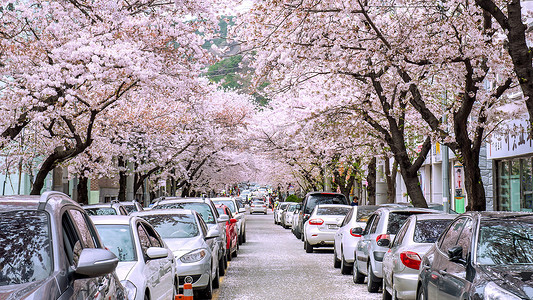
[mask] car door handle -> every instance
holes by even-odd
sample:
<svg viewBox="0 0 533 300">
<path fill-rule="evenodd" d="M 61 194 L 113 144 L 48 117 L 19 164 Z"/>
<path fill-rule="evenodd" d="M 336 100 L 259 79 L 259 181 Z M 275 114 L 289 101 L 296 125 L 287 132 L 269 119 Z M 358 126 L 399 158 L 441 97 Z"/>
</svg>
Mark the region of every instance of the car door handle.
<svg viewBox="0 0 533 300">
<path fill-rule="evenodd" d="M 438 271 L 440 275 L 444 275 L 443 276 L 448 274 L 446 270 L 440 270 Z"/>
</svg>

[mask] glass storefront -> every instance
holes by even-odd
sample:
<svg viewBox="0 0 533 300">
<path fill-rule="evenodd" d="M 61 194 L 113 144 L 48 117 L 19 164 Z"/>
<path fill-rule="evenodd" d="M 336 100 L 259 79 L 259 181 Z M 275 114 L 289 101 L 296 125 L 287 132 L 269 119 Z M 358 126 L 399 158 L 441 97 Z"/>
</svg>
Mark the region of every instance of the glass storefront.
<svg viewBox="0 0 533 300">
<path fill-rule="evenodd" d="M 497 169 L 497 180 L 498 186 L 497 201 L 497 210 L 502 211 L 533 211 L 533 166 L 532 159 L 530 156 L 529 158 L 519 158 L 497 161 L 496 165 Z"/>
</svg>

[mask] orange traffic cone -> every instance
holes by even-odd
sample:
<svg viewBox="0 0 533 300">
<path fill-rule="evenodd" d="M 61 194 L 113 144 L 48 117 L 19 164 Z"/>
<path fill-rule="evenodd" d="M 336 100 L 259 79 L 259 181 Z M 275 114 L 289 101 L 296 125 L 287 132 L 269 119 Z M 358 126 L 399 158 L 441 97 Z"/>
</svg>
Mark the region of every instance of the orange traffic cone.
<svg viewBox="0 0 533 300">
<path fill-rule="evenodd" d="M 192 284 L 190 283 L 185 283 L 183 287 L 184 291 L 184 293 L 175 296 L 175 300 L 193 300 L 193 293 Z"/>
</svg>

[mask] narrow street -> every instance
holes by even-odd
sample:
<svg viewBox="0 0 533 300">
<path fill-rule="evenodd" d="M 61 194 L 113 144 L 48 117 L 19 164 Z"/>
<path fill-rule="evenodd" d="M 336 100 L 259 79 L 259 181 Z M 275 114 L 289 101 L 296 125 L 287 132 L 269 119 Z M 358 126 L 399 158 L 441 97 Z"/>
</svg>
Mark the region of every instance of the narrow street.
<svg viewBox="0 0 533 300">
<path fill-rule="evenodd" d="M 290 230 L 274 224 L 272 212 L 270 210 L 268 215 L 246 215 L 247 221 L 247 242 L 241 246 L 238 256 L 231 261 L 226 276 L 222 277 L 221 287 L 216 291 L 214 299 L 224 300 L 237 299 L 357 299 L 382 299 L 382 294 L 371 294 L 366 291 L 366 285 L 357 285 L 353 283 L 351 275 L 342 275 L 339 269 L 333 268 L 333 248 L 318 248 L 311 254 L 307 254 L 303 248 L 303 243 L 295 238 Z"/>
</svg>

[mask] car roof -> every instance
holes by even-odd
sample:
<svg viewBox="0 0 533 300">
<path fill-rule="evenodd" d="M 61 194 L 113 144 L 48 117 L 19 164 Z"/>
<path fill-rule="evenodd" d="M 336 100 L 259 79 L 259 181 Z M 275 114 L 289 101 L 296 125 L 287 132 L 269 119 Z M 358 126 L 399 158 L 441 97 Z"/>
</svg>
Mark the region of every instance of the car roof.
<svg viewBox="0 0 533 300">
<path fill-rule="evenodd" d="M 68 204 L 74 205 L 80 207 L 79 203 L 75 202 L 67 195 L 63 193 L 54 191 L 48 191 L 40 195 L 20 195 L 4 196 L 0 196 L 0 211 L 27 210 L 35 210 L 39 209 L 46 210 L 48 206 L 51 206 L 51 211 L 56 211 L 62 206 Z"/>
<path fill-rule="evenodd" d="M 326 207 L 341 207 L 350 208 L 351 210 L 352 206 L 343 204 L 317 204 L 316 207 L 324 208 L 324 207 L 328 208 Z"/>
<path fill-rule="evenodd" d="M 95 225 L 110 224 L 125 225 L 129 225 L 132 218 L 134 218 L 133 216 L 119 215 L 110 215 L 108 216 L 90 216 L 91 219 Z"/>
<path fill-rule="evenodd" d="M 325 192 L 315 191 L 314 192 L 310 192 L 306 195 L 316 195 L 320 194 L 331 195 L 339 195 L 345 197 L 345 195 L 340 193 L 329 192 Z"/>
<path fill-rule="evenodd" d="M 99 204 L 95 204 L 81 206 L 85 209 L 88 208 L 113 208 L 113 204 L 114 205 L 119 203 L 103 203 Z"/>
<path fill-rule="evenodd" d="M 214 201 L 212 202 L 221 201 L 226 201 L 230 200 L 233 201 L 236 199 L 229 197 L 218 197 L 216 198 L 210 198 L 210 200 Z"/>
<path fill-rule="evenodd" d="M 455 219 L 457 216 L 457 214 L 447 214 L 440 213 L 436 214 L 416 214 L 412 216 L 418 220 L 424 220 L 443 219 Z"/>
<path fill-rule="evenodd" d="M 134 216 L 138 216 L 140 217 L 148 215 L 174 215 L 181 214 L 190 215 L 194 215 L 195 211 L 188 209 L 158 209 L 156 210 L 149 210 L 143 211 L 133 212 L 129 215 Z"/>
<path fill-rule="evenodd" d="M 435 210 L 425 208 L 421 208 L 402 206 L 388 206 L 386 207 L 381 207 L 375 211 L 378 212 L 401 212 L 405 211 L 420 212 L 437 213 L 441 214 L 442 212 Z"/>
<path fill-rule="evenodd" d="M 184 203 L 188 202 L 190 203 L 194 202 L 199 203 L 206 203 L 209 201 L 206 201 L 211 199 L 207 198 L 185 198 L 177 197 L 175 198 L 166 198 L 157 202 L 156 201 L 156 205 L 170 203 Z"/>
</svg>

